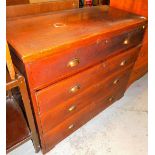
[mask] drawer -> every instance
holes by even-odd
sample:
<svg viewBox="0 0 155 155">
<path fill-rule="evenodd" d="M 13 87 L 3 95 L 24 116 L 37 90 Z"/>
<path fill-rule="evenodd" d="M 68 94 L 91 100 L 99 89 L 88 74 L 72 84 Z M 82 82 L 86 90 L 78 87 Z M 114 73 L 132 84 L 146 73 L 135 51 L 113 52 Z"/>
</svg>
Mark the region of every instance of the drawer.
<svg viewBox="0 0 155 155">
<path fill-rule="evenodd" d="M 57 54 L 53 54 L 53 56 L 51 56 L 26 64 L 26 68 L 27 70 L 29 83 L 32 89 L 38 90 L 64 78 L 69 76 L 89 67 L 98 63 L 108 57 L 121 51 L 129 48 L 139 44 L 142 40 L 144 31 L 143 26 L 131 30 L 125 31 L 113 36 L 102 37 L 102 36 L 99 37 L 95 40 L 90 39 L 86 41 L 85 42 L 83 46 L 81 45 L 72 49 L 69 48 L 63 51 L 58 52 Z"/>
<path fill-rule="evenodd" d="M 123 92 L 122 91 L 118 91 L 108 90 L 110 91 L 106 92 L 105 97 L 97 100 L 88 106 L 82 109 L 82 110 L 60 124 L 56 127 L 47 133 L 43 135 L 43 138 L 45 142 L 46 148 L 46 152 L 50 150 L 53 147 L 59 142 L 65 138 L 76 130 L 83 125 L 88 121 L 91 119 L 100 112 L 106 108 L 114 102 L 119 99 L 123 96 Z"/>
<path fill-rule="evenodd" d="M 137 68 L 137 66 L 138 66 L 145 62 L 146 63 L 148 63 L 148 43 L 147 42 L 143 43 L 143 44 L 138 57 L 135 64 L 135 68 Z"/>
<path fill-rule="evenodd" d="M 136 69 L 137 67 L 136 66 L 138 66 L 145 62 L 146 63 L 148 63 L 148 30 L 146 29 L 142 44 L 142 48 L 141 49 L 138 57 L 135 65 Z"/>
<path fill-rule="evenodd" d="M 94 84 L 99 82 L 100 81 L 101 81 L 106 77 L 115 71 L 120 71 L 130 64 L 134 63 L 137 57 L 140 47 L 136 47 L 120 54 L 109 59 L 108 59 L 102 63 L 86 70 L 80 73 L 59 82 L 41 90 L 36 93 L 37 103 L 38 101 L 39 111 L 40 115 L 48 111 L 61 103 L 81 93 L 87 89 Z"/>
<path fill-rule="evenodd" d="M 145 62 L 141 64 L 136 66 L 136 67 L 135 69 L 135 65 L 130 76 L 129 83 L 128 81 L 128 85 L 129 87 L 132 83 L 140 78 L 148 72 L 148 63 L 144 61 Z"/>
<path fill-rule="evenodd" d="M 114 90 L 116 91 L 121 90 L 123 91 L 126 87 L 133 64 L 130 64 L 123 72 L 121 71 L 115 73 L 110 76 L 109 76 L 102 81 L 92 86 L 88 89 L 82 93 L 70 99 L 59 104 L 59 106 L 57 106 L 48 112 L 44 114 L 40 117 L 40 119 L 42 126 L 43 133 L 45 133 L 56 126 L 63 121 L 74 114 L 79 111 L 84 107 L 99 98 L 104 98 L 104 93 L 105 95 L 107 91 Z"/>
</svg>

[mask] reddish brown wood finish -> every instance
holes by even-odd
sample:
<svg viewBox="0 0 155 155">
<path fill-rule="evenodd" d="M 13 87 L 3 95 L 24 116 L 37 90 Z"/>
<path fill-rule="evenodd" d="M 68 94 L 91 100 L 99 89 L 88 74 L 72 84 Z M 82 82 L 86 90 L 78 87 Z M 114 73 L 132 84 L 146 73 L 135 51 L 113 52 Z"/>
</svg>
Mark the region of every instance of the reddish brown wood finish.
<svg viewBox="0 0 155 155">
<path fill-rule="evenodd" d="M 114 73 L 106 78 L 103 77 L 103 80 L 94 85 L 92 85 L 82 93 L 68 100 L 65 100 L 54 108 L 50 109 L 52 110 L 44 114 L 40 117 L 41 122 L 43 131 L 43 134 L 47 132 L 62 122 L 67 118 L 71 116 L 78 111 L 79 111 L 91 103 L 96 101 L 99 98 L 103 98 L 107 91 L 111 90 L 115 90 L 116 92 L 122 90 L 126 87 L 131 70 L 133 66 L 133 64 L 130 64 L 130 66 L 126 67 L 123 72 L 121 71 Z M 71 106 L 74 106 L 72 105 L 76 106 L 76 110 L 72 112 L 68 111 Z M 51 104 L 55 101 L 53 100 L 52 100 Z M 115 81 L 118 80 L 118 82 Z"/>
<path fill-rule="evenodd" d="M 87 89 L 94 84 L 97 85 L 103 78 L 107 79 L 117 71 L 121 70 L 119 66 L 121 61 L 125 59 L 127 60 L 126 65 L 134 64 L 137 53 L 142 40 L 144 30 L 143 27 L 147 24 L 147 20 L 143 19 L 136 15 L 105 6 L 100 6 L 98 7 L 88 8 L 51 13 L 25 17 L 21 18 L 13 18 L 7 20 L 7 39 L 13 50 L 13 58 L 16 66 L 22 70 L 26 75 L 30 93 L 39 131 L 43 153 L 46 153 L 52 147 L 102 110 L 115 101 L 115 99 L 109 103 L 105 101 L 112 95 L 117 99 L 124 95 L 125 88 L 121 87 L 118 91 L 110 89 L 112 86 L 107 87 L 107 91 L 105 92 L 99 91 L 100 97 L 89 106 L 89 102 L 85 109 L 84 107 L 79 110 L 72 116 L 67 116 L 65 121 L 59 124 L 62 120 L 58 119 L 57 126 L 47 126 L 47 123 L 43 128 L 40 118 L 47 114 L 47 109 L 54 110 L 53 108 L 58 108 L 56 105 L 60 106 L 60 110 L 64 110 L 62 106 L 67 105 L 66 108 L 71 104 L 71 100 L 77 100 L 80 95 L 86 93 Z M 74 82 L 82 81 L 82 77 L 84 82 L 82 83 L 83 89 L 79 94 L 69 96 L 65 92 L 75 84 Z M 76 67 L 68 68 L 67 66 L 68 62 L 75 58 L 80 58 L 80 62 Z M 65 129 L 74 122 L 76 126 L 70 131 Z M 90 94 L 86 95 L 85 100 L 91 100 L 92 91 L 90 88 Z M 126 73 L 130 72 L 130 68 L 126 68 Z M 98 75 L 98 77 L 93 77 L 90 73 Z M 102 66 L 105 71 L 101 72 Z M 134 50 L 130 48 L 137 46 Z M 104 100 L 105 104 L 100 103 Z M 124 79 L 128 81 L 127 77 L 122 79 Z M 123 72 L 119 74 L 122 76 Z M 100 90 L 96 89 L 95 92 Z"/>
<path fill-rule="evenodd" d="M 147 17 L 148 17 L 148 0 L 116 0 L 118 1 L 114 0 L 110 0 L 110 6 L 120 9 L 124 10 L 137 14 Z"/>
<path fill-rule="evenodd" d="M 14 5 L 25 4 L 29 4 L 29 0 L 6 0 L 6 4 L 7 6 Z"/>
<path fill-rule="evenodd" d="M 147 68 L 148 64 L 148 32 L 146 29 L 145 35 L 143 41 L 142 49 L 141 50 L 139 54 L 139 57 L 136 62 L 132 73 L 129 81 L 128 86 L 136 80 L 143 76 L 148 70 Z M 110 6 L 120 9 L 124 10 L 141 15 L 145 17 L 148 17 L 148 0 L 117 0 L 110 0 Z"/>
<path fill-rule="evenodd" d="M 27 124 L 26 120 L 20 107 L 15 101 L 16 100 L 12 97 L 6 99 L 6 150 L 8 150 L 16 145 L 20 143 L 26 139 L 30 139 L 31 134 Z"/>
<path fill-rule="evenodd" d="M 148 72 L 148 29 L 145 33 L 143 41 L 141 51 L 140 49 L 139 57 L 138 57 L 132 72 L 129 80 L 128 86 L 140 78 Z"/>
<path fill-rule="evenodd" d="M 15 72 L 14 68 L 11 57 L 10 52 L 10 51 L 7 44 L 6 45 L 6 66 L 9 73 L 10 77 L 12 80 L 15 79 Z"/>
<path fill-rule="evenodd" d="M 142 19 L 138 16 L 128 13 L 112 8 L 108 8 L 105 6 L 97 6 L 92 8 L 76 9 L 63 11 L 52 13 L 44 14 L 36 16 L 28 16 L 24 18 L 13 19 L 7 20 L 7 39 L 9 44 L 13 46 L 15 50 L 17 55 L 22 61 L 26 63 L 30 62 L 35 61 L 42 58 L 47 58 L 47 56 L 53 55 L 57 53 L 61 53 L 69 49 L 75 49 L 79 47 L 94 43 L 101 37 L 105 38 L 110 36 L 114 36 L 121 33 L 123 31 L 127 31 L 136 27 L 139 26 L 141 27 L 146 24 L 146 19 Z"/>
<path fill-rule="evenodd" d="M 89 43 L 89 45 L 85 45 L 81 47 L 76 48 L 62 51 L 61 54 L 57 54 L 53 56 L 49 57 L 45 59 L 41 59 L 35 62 L 27 64 L 27 69 L 30 74 L 29 77 L 32 79 L 28 79 L 31 81 L 30 84 L 33 88 L 37 90 L 57 81 L 69 76 L 86 68 L 96 64 L 98 62 L 103 60 L 109 56 L 109 55 L 114 54 L 130 47 L 132 47 L 138 44 L 142 41 L 143 35 L 143 30 L 141 27 L 135 30 L 122 33 L 119 35 L 109 38 L 107 38 L 108 42 L 107 44 L 105 38 L 100 40 L 100 43 L 96 42 Z M 79 60 L 79 64 L 77 66 L 73 67 L 68 67 L 66 64 L 76 58 Z M 130 40 L 128 44 L 123 44 L 124 40 L 128 38 Z M 35 78 L 39 76 L 39 79 Z M 54 69 L 57 68 L 56 70 Z"/>
<path fill-rule="evenodd" d="M 102 63 L 89 69 L 88 70 L 66 79 L 61 81 L 37 92 L 36 95 L 40 112 L 40 114 L 44 113 L 58 105 L 60 103 L 66 101 L 66 100 L 79 94 L 90 87 L 92 85 L 97 83 L 100 81 L 101 81 L 109 75 L 113 73 L 113 72 L 120 71 L 130 64 L 135 62 L 136 59 L 140 49 L 140 47 L 136 47 L 120 54 L 119 55 L 112 58 L 108 59 Z M 73 93 L 70 93 L 70 89 L 78 84 L 80 87 L 80 88 L 77 92 Z M 124 61 L 126 62 L 124 66 L 119 65 Z M 60 91 L 61 89 L 61 93 Z M 45 99 L 46 97 L 46 101 Z"/>
<path fill-rule="evenodd" d="M 108 91 L 104 98 L 101 98 L 95 101 L 96 102 L 91 102 L 88 106 L 84 108 L 76 114 L 71 117 L 52 130 L 44 135 L 43 138 L 45 139 L 46 151 L 48 151 L 53 147 L 59 142 L 66 137 L 76 130 L 100 112 L 106 108 L 110 105 L 115 101 L 119 99 L 123 96 L 123 91 L 121 88 L 121 90 L 117 92 L 113 92 L 111 89 L 109 92 Z M 73 128 L 72 129 L 68 129 L 72 124 L 73 126 Z M 109 100 L 112 96 L 113 100 L 114 101 L 109 101 Z"/>
<path fill-rule="evenodd" d="M 148 65 L 147 61 L 144 61 L 144 62 L 138 65 L 137 65 L 134 66 L 134 70 L 133 70 L 131 75 L 127 86 L 131 86 L 129 85 L 134 82 L 134 81 L 139 79 L 141 77 L 147 73 L 148 69 Z M 137 64 L 137 61 L 136 62 Z M 135 67 L 136 66 L 136 69 Z"/>
<path fill-rule="evenodd" d="M 145 62 L 147 65 L 148 61 L 148 30 L 147 28 L 144 36 L 143 41 L 143 42 L 141 50 L 139 54 L 139 56 L 136 62 L 134 67 L 135 69 L 140 65 Z"/>
<path fill-rule="evenodd" d="M 20 17 L 30 15 L 35 15 L 43 13 L 47 13 L 49 12 L 63 10 L 79 8 L 79 0 L 53 0 L 55 1 L 47 2 L 40 3 L 28 4 L 24 4 L 23 6 L 21 2 L 21 5 L 13 5 L 13 6 L 11 5 L 6 7 L 6 14 L 7 18 Z"/>
</svg>

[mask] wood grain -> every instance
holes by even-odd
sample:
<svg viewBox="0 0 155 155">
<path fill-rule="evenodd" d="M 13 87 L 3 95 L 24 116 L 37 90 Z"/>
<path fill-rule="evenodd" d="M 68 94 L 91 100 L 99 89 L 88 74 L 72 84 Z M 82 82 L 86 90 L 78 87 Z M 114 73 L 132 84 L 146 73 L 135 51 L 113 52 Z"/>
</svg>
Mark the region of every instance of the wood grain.
<svg viewBox="0 0 155 155">
<path fill-rule="evenodd" d="M 100 112 L 105 109 L 109 106 L 115 101 L 119 99 L 123 96 L 123 91 L 121 90 L 117 92 L 113 92 L 111 89 L 106 95 L 105 93 L 105 97 L 97 100 L 91 104 L 84 108 L 80 111 L 71 117 L 49 132 L 44 135 L 43 137 L 45 141 L 46 146 L 46 150 L 44 150 L 44 153 L 48 152 L 51 148 L 52 148 L 59 142 L 66 137 L 72 133 L 87 122 L 87 121 L 91 119 Z M 111 97 L 113 97 L 113 101 L 109 101 L 110 96 Z M 74 125 L 72 129 L 68 129 L 72 124 Z"/>
<path fill-rule="evenodd" d="M 9 47 L 8 49 L 8 44 L 6 44 L 6 63 L 7 67 L 10 77 L 12 80 L 15 79 L 15 72 L 14 68 L 11 57 Z"/>
<path fill-rule="evenodd" d="M 124 69 L 123 71 L 119 71 L 114 73 L 106 78 L 102 78 L 104 79 L 96 84 L 92 85 L 82 93 L 79 94 L 74 97 L 69 99 L 70 100 L 65 100 L 60 104 L 59 104 L 54 108 L 51 109 L 51 111 L 47 112 L 40 117 L 40 119 L 42 126 L 43 134 L 49 131 L 58 125 L 66 119 L 70 117 L 74 114 L 82 109 L 86 106 L 96 101 L 96 99 L 100 98 L 104 98 L 104 93 L 105 95 L 107 91 L 114 90 L 117 92 L 118 91 L 121 89 L 123 90 L 126 86 L 133 64 L 131 64 L 125 68 Z M 69 108 L 74 105 L 76 107 L 75 111 L 71 112 L 68 111 Z M 51 101 L 51 105 L 53 103 L 55 103 L 55 101 Z M 113 83 L 117 80 L 119 81 L 117 83 Z"/>
<path fill-rule="evenodd" d="M 131 49 L 113 57 L 108 59 L 102 63 L 93 67 L 87 70 L 63 80 L 46 88 L 41 90 L 36 93 L 36 97 L 38 102 L 39 110 L 40 115 L 48 111 L 58 105 L 62 102 L 62 103 L 67 100 L 79 94 L 87 89 L 92 85 L 97 83 L 101 81 L 108 76 L 114 72 L 120 71 L 124 69 L 127 66 L 134 63 L 137 58 L 140 48 L 141 47 L 136 47 L 132 49 Z M 79 85 L 80 87 L 79 91 L 78 91 L 75 93 L 71 93 L 69 92 L 71 88 L 75 86 L 75 85 Z M 125 65 L 124 66 L 120 66 L 121 62 L 124 62 L 122 61 L 126 61 Z M 46 101 L 45 99 L 46 97 Z"/>
<path fill-rule="evenodd" d="M 45 59 L 41 59 L 37 61 L 26 64 L 27 69 L 30 74 L 29 75 L 28 74 L 31 87 L 32 87 L 36 90 L 38 90 L 46 86 L 76 73 L 80 71 L 96 64 L 101 61 L 102 61 L 111 55 L 119 53 L 119 52 L 134 46 L 138 44 L 142 41 L 143 35 L 143 30 L 139 29 L 136 29 L 131 31 L 123 32 L 116 36 L 111 37 L 107 37 L 108 43 L 106 43 L 106 39 L 101 37 L 98 44 L 96 40 L 88 45 L 78 46 L 77 48 L 66 50 L 66 49 L 59 53 L 52 56 L 48 57 Z M 73 67 L 68 67 L 67 65 L 73 58 L 78 58 L 80 63 L 77 66 Z M 126 38 L 129 38 L 130 41 L 127 45 L 123 44 L 123 43 Z M 37 77 L 41 77 L 39 79 L 35 78 Z"/>
<path fill-rule="evenodd" d="M 148 17 L 148 0 L 116 0 L 118 1 L 114 0 L 110 0 L 110 6 L 120 9 L 124 10 L 137 14 L 147 17 Z"/>
<path fill-rule="evenodd" d="M 10 5 L 6 7 L 6 13 L 7 19 L 10 18 L 21 17 L 31 15 L 35 15 L 43 13 L 48 13 L 50 12 L 63 10 L 79 8 L 79 0 L 53 0 L 48 2 L 40 3 L 23 4 L 23 6 L 20 0 L 17 1 L 20 1 L 21 5 Z M 29 0 L 24 0 L 27 1 Z M 10 1 L 12 0 L 8 0 Z"/>
<path fill-rule="evenodd" d="M 84 46 L 93 42 L 102 37 L 106 38 L 110 35 L 114 35 L 119 33 L 124 30 L 125 31 L 134 27 L 141 26 L 146 23 L 147 19 L 142 19 L 138 16 L 109 7 L 101 6 L 96 6 L 96 7 L 80 9 L 67 10 L 58 12 L 41 15 L 22 18 L 14 19 L 7 20 L 7 39 L 9 44 L 14 46 L 17 55 L 22 61 L 27 62 L 31 62 L 37 59 L 43 58 L 53 54 L 62 52 L 62 51 L 78 47 Z M 58 27 L 54 24 L 60 24 L 60 27 Z"/>
<path fill-rule="evenodd" d="M 9 6 L 16 5 L 25 4 L 29 4 L 29 0 L 6 0 L 6 5 Z"/>
<path fill-rule="evenodd" d="M 148 30 L 146 29 L 144 37 L 143 42 L 142 48 L 139 54 L 139 58 L 137 60 L 129 81 L 128 86 L 130 85 L 136 80 L 140 78 L 146 73 L 147 73 L 148 59 Z M 130 12 L 141 15 L 141 16 L 148 17 L 148 0 L 117 0 L 111 0 L 110 2 L 110 6 Z"/>
<path fill-rule="evenodd" d="M 137 57 L 142 41 L 144 32 L 147 25 L 147 20 L 137 15 L 110 7 L 106 6 L 99 6 L 95 7 L 73 10 L 68 10 L 64 11 L 39 14 L 29 16 L 12 18 L 7 19 L 7 39 L 12 50 L 13 60 L 18 68 L 25 74 L 29 88 L 29 93 L 31 97 L 32 105 L 36 119 L 38 129 L 43 153 L 47 152 L 59 142 L 78 128 L 118 99 L 123 96 L 129 77 L 123 74 L 129 75 Z M 112 84 L 115 80 L 111 76 L 116 75 L 120 70 L 119 77 L 122 79 L 120 83 L 120 88 L 114 89 Z M 74 95 L 69 95 L 68 91 L 79 82 L 81 83 L 80 91 Z M 74 114 L 69 114 L 65 111 L 73 104 L 72 101 L 77 103 L 79 108 Z M 68 68 L 68 62 L 74 59 L 80 59 L 73 66 Z M 101 84 L 100 82 L 105 80 L 109 78 L 108 82 Z M 76 125 L 70 130 L 67 129 L 72 124 Z M 53 124 L 49 122 L 51 118 L 54 119 Z M 85 102 L 82 106 L 82 96 Z M 125 66 L 120 67 L 120 63 Z M 110 100 L 109 99 L 110 97 L 115 97 Z M 49 113 L 53 111 L 53 115 Z M 124 67 L 130 66 L 129 68 Z"/>
</svg>

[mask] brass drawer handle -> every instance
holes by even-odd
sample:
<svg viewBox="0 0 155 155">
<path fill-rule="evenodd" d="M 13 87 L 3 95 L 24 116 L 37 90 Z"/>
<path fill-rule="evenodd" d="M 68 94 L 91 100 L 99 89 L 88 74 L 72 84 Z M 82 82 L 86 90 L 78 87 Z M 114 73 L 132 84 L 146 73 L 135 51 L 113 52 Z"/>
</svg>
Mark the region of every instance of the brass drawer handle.
<svg viewBox="0 0 155 155">
<path fill-rule="evenodd" d="M 77 5 L 73 2 L 72 5 L 73 7 Z"/>
<path fill-rule="evenodd" d="M 54 25 L 53 23 L 54 27 L 56 27 L 57 28 L 67 26 L 63 23 L 54 23 Z"/>
<path fill-rule="evenodd" d="M 71 106 L 68 110 L 70 112 L 71 112 L 76 109 L 76 106 L 75 105 Z"/>
<path fill-rule="evenodd" d="M 77 66 L 80 62 L 81 61 L 77 58 L 76 58 L 72 59 L 72 60 L 68 62 L 67 66 L 69 67 L 73 67 Z"/>
<path fill-rule="evenodd" d="M 147 18 L 143 16 L 139 17 L 142 19 L 146 19 Z"/>
<path fill-rule="evenodd" d="M 110 43 L 109 42 L 106 38 L 105 43 L 106 44 Z"/>
<path fill-rule="evenodd" d="M 142 28 L 145 29 L 145 27 L 147 26 L 143 25 Z"/>
<path fill-rule="evenodd" d="M 70 130 L 74 128 L 74 124 L 72 124 L 67 128 Z"/>
<path fill-rule="evenodd" d="M 115 79 L 113 82 L 114 85 L 118 84 L 119 80 L 120 79 Z"/>
<path fill-rule="evenodd" d="M 123 44 L 125 45 L 129 44 L 129 39 L 128 38 L 124 40 Z"/>
<path fill-rule="evenodd" d="M 115 99 L 112 97 L 111 97 L 107 100 L 110 102 L 111 102 Z"/>
<path fill-rule="evenodd" d="M 124 66 L 127 62 L 128 61 L 124 60 L 120 63 L 120 66 Z"/>
<path fill-rule="evenodd" d="M 72 87 L 70 90 L 71 93 L 75 93 L 76 92 L 80 89 L 80 85 L 75 85 L 77 86 Z"/>
</svg>

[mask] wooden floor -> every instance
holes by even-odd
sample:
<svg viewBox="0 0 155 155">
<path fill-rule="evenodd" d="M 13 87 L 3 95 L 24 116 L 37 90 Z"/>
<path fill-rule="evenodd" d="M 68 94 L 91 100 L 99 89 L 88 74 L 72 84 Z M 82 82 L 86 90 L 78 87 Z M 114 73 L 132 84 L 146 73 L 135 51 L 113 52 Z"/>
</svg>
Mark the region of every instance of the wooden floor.
<svg viewBox="0 0 155 155">
<path fill-rule="evenodd" d="M 148 92 L 147 83 L 147 74 L 144 77 L 137 81 L 132 85 L 129 88 L 122 99 L 116 102 L 110 107 L 90 121 L 70 136 L 57 145 L 54 149 L 50 151 L 47 155 L 146 155 L 147 153 L 147 96 L 148 98 L 147 90 Z M 8 154 L 9 155 L 35 155 L 31 140 L 25 144 Z M 39 155 L 43 154 L 40 151 L 38 154 Z"/>
</svg>

